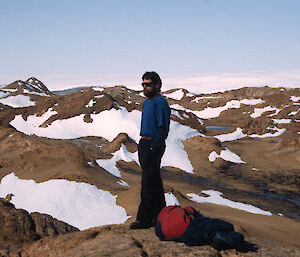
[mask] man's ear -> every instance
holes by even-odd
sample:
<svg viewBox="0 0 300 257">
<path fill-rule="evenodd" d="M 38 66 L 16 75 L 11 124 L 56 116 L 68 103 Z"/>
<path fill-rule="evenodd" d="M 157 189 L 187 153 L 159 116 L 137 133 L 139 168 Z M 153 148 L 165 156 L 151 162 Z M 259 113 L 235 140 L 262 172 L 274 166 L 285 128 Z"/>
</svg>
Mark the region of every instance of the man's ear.
<svg viewBox="0 0 300 257">
<path fill-rule="evenodd" d="M 159 84 L 156 84 L 155 86 L 158 91 L 159 89 Z"/>
</svg>

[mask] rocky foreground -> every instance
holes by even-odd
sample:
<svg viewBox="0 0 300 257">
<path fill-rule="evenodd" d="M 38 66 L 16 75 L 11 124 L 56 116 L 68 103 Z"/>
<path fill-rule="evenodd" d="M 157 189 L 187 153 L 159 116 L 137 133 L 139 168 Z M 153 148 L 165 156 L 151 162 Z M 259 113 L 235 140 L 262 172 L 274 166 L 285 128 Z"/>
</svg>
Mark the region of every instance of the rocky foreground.
<svg viewBox="0 0 300 257">
<path fill-rule="evenodd" d="M 16 210 L 13 205 L 0 198 L 0 217 L 2 217 L 0 224 L 1 251 L 0 256 L 32 257 L 49 256 L 127 256 L 212 256 L 220 257 L 225 256 L 299 256 L 300 252 L 300 248 L 281 242 L 263 238 L 257 235 L 251 235 L 243 228 L 236 226 L 236 230 L 238 230 L 245 234 L 247 240 L 249 240 L 249 251 L 244 253 L 238 251 L 233 249 L 218 251 L 207 245 L 201 246 L 188 247 L 182 243 L 170 241 L 160 241 L 156 236 L 153 228 L 141 230 L 130 230 L 128 224 L 122 225 L 114 225 L 98 227 L 79 232 L 76 228 L 54 219 L 48 215 L 36 213 L 29 214 L 23 210 Z M 292 235 L 298 237 L 300 233 Z"/>
<path fill-rule="evenodd" d="M 42 82 L 32 77 L 26 81 L 17 81 L 0 89 L 0 180 L 12 171 L 21 179 L 32 179 L 37 182 L 59 179 L 88 183 L 118 195 L 118 204 L 126 209 L 127 214 L 132 217 L 123 225 L 116 225 L 92 228 L 85 231 L 68 233 L 76 229 L 47 215 L 16 210 L 13 205 L 4 200 L 0 200 L 0 253 L 4 256 L 93 256 L 291 256 L 300 256 L 300 192 L 300 89 L 270 88 L 244 88 L 220 93 L 196 95 L 184 89 L 174 89 L 163 93 L 172 108 L 172 119 L 175 123 L 198 131 L 198 135 L 183 140 L 182 147 L 186 153 L 193 169 L 193 173 L 188 173 L 185 169 L 170 165 L 162 167 L 162 176 L 166 192 L 172 192 L 181 205 L 192 205 L 204 215 L 223 219 L 234 224 L 236 230 L 244 234 L 249 242 L 256 245 L 257 251 L 242 253 L 231 250 L 218 252 L 209 246 L 187 247 L 180 243 L 159 241 L 152 230 L 129 231 L 128 224 L 135 217 L 139 199 L 139 188 L 141 169 L 135 161 L 120 159 L 116 162 L 116 166 L 127 186 L 120 184 L 120 179 L 100 166 L 97 161 L 112 159 L 117 151 L 124 145 L 129 153 L 135 153 L 138 145 L 130 132 L 125 130 L 111 138 L 91 134 L 83 136 L 66 137 L 48 136 L 46 132 L 58 123 L 63 124 L 73 118 L 82 117 L 77 130 L 87 124 L 93 125 L 104 111 L 123 111 L 126 115 L 141 110 L 141 105 L 144 99 L 140 91 L 134 91 L 122 86 L 107 88 L 96 87 L 80 89 L 74 92 L 62 94 L 55 94 L 49 91 Z M 222 192 L 225 198 L 253 205 L 272 212 L 272 216 L 258 215 L 223 206 L 206 203 L 195 203 L 186 195 L 192 192 L 201 194 L 201 190 L 213 189 Z M 222 157 L 226 148 L 235 153 L 242 161 L 235 162 Z M 40 118 L 39 123 L 30 123 L 33 118 Z M 98 130 L 106 125 L 99 123 Z M 23 124 L 18 128 L 17 120 Z"/>
</svg>

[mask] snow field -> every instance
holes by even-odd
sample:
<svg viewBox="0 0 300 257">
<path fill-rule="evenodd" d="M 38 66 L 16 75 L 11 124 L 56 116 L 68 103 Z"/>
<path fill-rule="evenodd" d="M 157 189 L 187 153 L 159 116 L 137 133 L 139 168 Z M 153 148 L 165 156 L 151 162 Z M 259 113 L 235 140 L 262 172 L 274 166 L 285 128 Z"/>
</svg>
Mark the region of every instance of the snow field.
<svg viewBox="0 0 300 257">
<path fill-rule="evenodd" d="M 273 214 L 269 211 L 265 211 L 252 205 L 233 201 L 227 199 L 222 197 L 222 193 L 218 191 L 210 190 L 205 190 L 200 192 L 209 195 L 208 197 L 204 197 L 197 195 L 199 194 L 192 193 L 186 194 L 191 198 L 190 200 L 200 203 L 212 203 L 214 204 L 226 206 L 237 209 L 256 214 L 258 214 L 270 216 Z"/>
<path fill-rule="evenodd" d="M 9 96 L 5 98 L 0 99 L 0 103 L 10 106 L 14 108 L 19 108 L 23 107 L 34 106 L 35 104 L 35 102 L 30 100 L 30 96 L 18 95 L 16 96 Z"/>
<path fill-rule="evenodd" d="M 116 204 L 117 195 L 113 195 L 109 192 L 86 183 L 81 183 L 60 179 L 53 179 L 45 182 L 37 183 L 33 180 L 23 180 L 18 178 L 13 172 L 1 179 L 0 188 L 0 196 L 3 197 L 10 193 L 15 195 L 11 201 L 17 208 L 21 208 L 31 212 L 38 212 L 48 214 L 57 219 L 65 222 L 82 230 L 97 226 L 112 224 L 119 224 L 123 223 L 129 218 L 126 213 L 125 209 Z"/>
<path fill-rule="evenodd" d="M 40 117 L 33 115 L 29 116 L 26 121 L 25 121 L 21 115 L 16 115 L 14 119 L 9 123 L 18 130 L 28 135 L 34 134 L 38 136 L 59 139 L 72 139 L 87 136 L 99 136 L 111 141 L 120 133 L 126 133 L 134 140 L 138 143 L 139 139 L 141 116 L 141 112 L 136 110 L 129 112 L 124 107 L 120 107 L 118 110 L 114 109 L 104 111 L 98 114 L 92 114 L 93 123 L 87 123 L 83 121 L 84 114 L 67 119 L 53 121 L 48 127 L 44 128 L 39 127 L 43 122 L 56 113 L 50 108 L 45 114 Z M 170 127 L 170 132 L 166 142 L 166 150 L 162 160 L 162 166 L 170 166 L 179 168 L 187 172 L 193 172 L 193 168 L 184 149 L 182 142 L 188 138 L 199 135 L 199 132 L 187 126 L 184 126 L 171 120 Z M 104 159 L 103 162 L 98 160 L 99 165 L 106 165 L 114 175 L 118 174 L 117 169 L 112 168 L 118 155 L 110 163 Z"/>
</svg>

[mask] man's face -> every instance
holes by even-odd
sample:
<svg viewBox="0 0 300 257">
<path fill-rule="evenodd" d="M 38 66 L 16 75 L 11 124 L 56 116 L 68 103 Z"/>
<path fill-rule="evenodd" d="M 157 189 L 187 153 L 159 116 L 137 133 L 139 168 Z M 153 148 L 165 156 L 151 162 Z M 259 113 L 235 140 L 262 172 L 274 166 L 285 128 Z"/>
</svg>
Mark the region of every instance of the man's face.
<svg viewBox="0 0 300 257">
<path fill-rule="evenodd" d="M 156 85 L 154 85 L 151 79 L 145 79 L 142 84 L 143 86 L 143 92 L 146 97 L 151 98 L 156 95 L 157 91 L 158 90 Z"/>
</svg>

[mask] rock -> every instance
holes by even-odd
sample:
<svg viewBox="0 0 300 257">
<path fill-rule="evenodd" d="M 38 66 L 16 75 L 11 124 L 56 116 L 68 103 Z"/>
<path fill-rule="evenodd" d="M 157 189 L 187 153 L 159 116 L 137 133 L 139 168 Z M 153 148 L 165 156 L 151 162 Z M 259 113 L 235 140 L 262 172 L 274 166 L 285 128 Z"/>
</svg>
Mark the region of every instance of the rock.
<svg viewBox="0 0 300 257">
<path fill-rule="evenodd" d="M 15 251 L 25 245 L 48 235 L 56 235 L 63 234 L 71 232 L 78 231 L 78 229 L 67 224 L 63 222 L 57 220 L 48 215 L 38 213 L 34 213 L 30 215 L 27 211 L 20 209 L 16 209 L 13 204 L 9 203 L 4 199 L 0 198 L 0 252 L 1 256 L 8 256 L 9 252 Z"/>
<path fill-rule="evenodd" d="M 37 212 L 34 212 L 30 214 L 30 215 L 35 225 L 35 232 L 41 237 L 49 236 L 49 235 L 53 236 L 61 234 L 64 234 L 72 232 L 79 231 L 80 230 L 66 223 L 53 218 L 52 216 L 46 214 L 42 214 Z"/>
<path fill-rule="evenodd" d="M 103 145 L 102 151 L 105 153 L 113 153 L 120 149 L 122 143 L 123 144 L 125 145 L 127 150 L 132 153 L 137 151 L 137 144 L 125 133 L 120 133 L 113 141 L 104 146 Z"/>
</svg>

